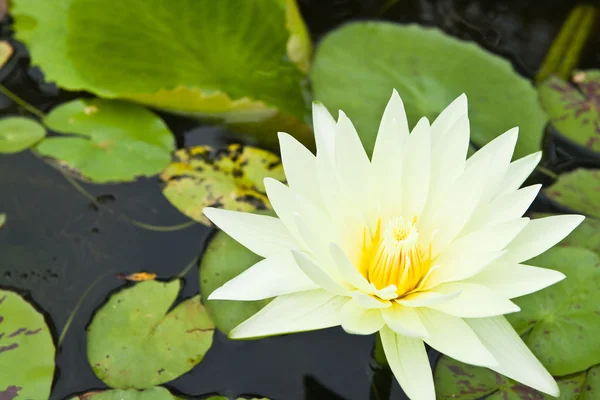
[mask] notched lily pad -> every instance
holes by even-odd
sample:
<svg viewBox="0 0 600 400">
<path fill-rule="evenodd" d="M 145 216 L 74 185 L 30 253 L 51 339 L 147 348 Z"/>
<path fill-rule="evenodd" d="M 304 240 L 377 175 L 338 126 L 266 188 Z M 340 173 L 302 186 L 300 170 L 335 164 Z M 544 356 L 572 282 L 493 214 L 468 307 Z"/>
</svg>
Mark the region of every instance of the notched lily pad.
<svg viewBox="0 0 600 400">
<path fill-rule="evenodd" d="M 508 61 L 485 50 L 475 44 L 454 38 L 436 29 L 382 22 L 357 22 L 345 25 L 329 34 L 321 41 L 317 50 L 311 74 L 316 99 L 323 102 L 332 112 L 342 109 L 354 123 L 365 147 L 370 153 L 373 149 L 377 130 L 382 113 L 394 87 L 403 99 L 409 121 L 412 126 L 424 115 L 432 120 L 452 101 L 464 92 L 468 97 L 472 140 L 480 147 L 509 129 L 519 126 L 520 133 L 515 152 L 515 159 L 540 150 L 542 135 L 547 119 L 537 100 L 537 93 L 529 81 L 519 76 Z"/>
<path fill-rule="evenodd" d="M 441 400 L 478 400 L 483 398 L 493 400 L 550 400 L 555 398 L 537 391 L 531 388 L 511 380 L 491 370 L 462 363 L 444 355 L 437 364 L 434 375 L 437 398 Z M 586 372 L 556 379 L 561 392 L 559 400 L 570 400 L 577 399 L 584 387 Z"/>
<path fill-rule="evenodd" d="M 89 392 L 72 398 L 69 400 L 183 400 L 171 394 L 167 389 L 160 387 L 155 387 L 144 390 L 137 390 L 133 389 L 127 390 L 110 390 L 94 392 Z"/>
<path fill-rule="evenodd" d="M 200 362 L 212 344 L 214 325 L 201 304 L 199 296 L 187 299 L 168 312 L 180 290 L 181 284 L 178 279 L 167 283 L 150 280 L 138 283 L 111 296 L 108 301 L 95 315 L 88 329 L 88 341 L 87 350 L 88 360 L 97 376 L 110 387 L 122 389 L 144 389 L 173 380 L 192 369 L 196 364 Z"/>
<path fill-rule="evenodd" d="M 24 150 L 32 146 L 43 138 L 46 134 L 45 128 L 35 121 L 31 119 L 22 117 L 8 117 L 0 119 L 0 153 L 16 153 Z"/>
<path fill-rule="evenodd" d="M 542 191 L 552 200 L 558 204 L 567 208 L 596 218 L 600 218 L 600 170 L 595 170 L 579 168 L 573 171 L 562 174 L 558 177 L 556 182 L 549 187 Z"/>
<path fill-rule="evenodd" d="M 600 362 L 600 342 L 598 338 L 600 327 L 600 256 L 590 250 L 570 247 L 556 247 L 527 262 L 528 264 L 556 270 L 565 274 L 568 278 L 543 290 L 514 300 L 521 308 L 521 312 L 507 315 L 508 319 L 519 334 L 527 334 L 525 341 L 532 351 L 553 376 L 561 376 L 582 371 Z"/>
<path fill-rule="evenodd" d="M 78 99 L 56 107 L 43 121 L 52 130 L 72 136 L 51 137 L 44 140 L 37 146 L 37 150 L 41 155 L 55 159 L 58 164 L 72 170 L 93 182 L 102 183 L 117 181 L 131 181 L 140 176 L 151 176 L 157 174 L 168 165 L 171 153 L 174 149 L 174 139 L 170 131 L 161 119 L 151 112 L 140 106 L 122 101 L 98 99 Z"/>
<path fill-rule="evenodd" d="M 573 77 L 573 85 L 557 77 L 551 77 L 542 83 L 538 88 L 540 102 L 548 114 L 551 122 L 561 134 L 578 144 L 596 152 L 600 152 L 600 70 L 577 71 Z"/>
<path fill-rule="evenodd" d="M 20 296 L 13 292 L 0 289 L 0 399 L 11 399 L 18 398 L 38 400 L 48 399 L 54 374 L 55 349 L 51 334 L 43 316 L 32 306 Z"/>
<path fill-rule="evenodd" d="M 172 204 L 187 216 L 199 222 L 210 225 L 209 221 L 202 213 L 203 208 L 209 206 L 241 211 L 251 211 L 270 208 L 270 204 L 267 198 L 263 182 L 265 177 L 271 177 L 281 181 L 286 180 L 280 158 L 274 154 L 264 150 L 248 146 L 233 144 L 224 149 L 214 150 L 207 146 L 200 146 L 178 150 L 175 154 L 175 161 L 170 164 L 161 175 L 161 179 L 165 182 L 163 193 Z"/>
</svg>

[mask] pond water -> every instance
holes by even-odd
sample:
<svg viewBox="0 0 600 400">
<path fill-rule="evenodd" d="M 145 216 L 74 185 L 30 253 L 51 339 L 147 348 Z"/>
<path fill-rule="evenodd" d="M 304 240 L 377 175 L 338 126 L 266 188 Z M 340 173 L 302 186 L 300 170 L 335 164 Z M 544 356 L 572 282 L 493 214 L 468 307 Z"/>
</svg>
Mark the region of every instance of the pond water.
<svg viewBox="0 0 600 400">
<path fill-rule="evenodd" d="M 158 227 L 175 226 L 189 221 L 162 196 L 156 177 L 119 185 L 82 185 L 96 200 L 85 197 L 58 171 L 44 163 L 30 152 L 26 151 L 15 155 L 0 157 L 0 209 L 9 216 L 8 224 L 0 231 L 0 287 L 20 290 L 44 312 L 57 340 L 70 322 L 57 357 L 58 370 L 51 399 L 56 400 L 105 386 L 94 374 L 86 359 L 85 330 L 93 314 L 113 292 L 127 283 L 118 276 L 143 271 L 155 272 L 159 279 L 167 279 L 187 271 L 181 298 L 191 297 L 199 291 L 197 262 L 211 233 L 209 229 L 198 224 L 174 231 L 141 228 L 131 220 Z M 339 328 L 254 341 L 234 342 L 217 332 L 214 343 L 204 360 L 189 373 L 166 385 L 175 392 L 196 397 L 218 392 L 227 395 L 255 394 L 283 400 L 310 399 L 369 399 L 372 370 L 369 364 L 375 336 L 348 336 Z M 521 74 L 532 78 L 573 3 L 563 1 L 463 1 L 403 0 L 395 2 L 369 0 L 299 1 L 306 21 L 315 39 L 345 21 L 366 18 L 377 18 L 439 26 L 451 34 L 476 41 L 496 53 L 506 56 Z M 19 52 L 0 78 L 0 82 L 43 111 L 74 97 L 42 83 L 38 72 L 30 69 L 24 49 L 19 47 Z M 164 116 L 171 129 L 177 134 L 178 145 L 206 144 L 219 145 L 232 136 L 223 128 L 200 125 L 187 119 Z M 600 62 L 600 45 L 592 43 L 584 55 L 581 67 L 597 66 Z M 0 109 L 3 115 L 17 114 L 20 110 L 7 98 L 0 95 Z M 10 22 L 5 18 L 2 27 L 2 38 L 10 37 Z M 391 399 L 404 398 L 395 382 Z"/>
</svg>

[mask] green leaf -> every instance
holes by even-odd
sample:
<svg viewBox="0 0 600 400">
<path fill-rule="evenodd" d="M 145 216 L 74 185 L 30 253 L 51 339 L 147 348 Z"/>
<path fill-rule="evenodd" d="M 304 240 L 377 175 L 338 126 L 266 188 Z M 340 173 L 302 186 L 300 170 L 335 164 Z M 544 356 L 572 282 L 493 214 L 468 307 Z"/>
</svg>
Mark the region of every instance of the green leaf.
<svg viewBox="0 0 600 400">
<path fill-rule="evenodd" d="M 230 400 L 230 398 L 229 397 L 221 396 L 212 396 L 206 399 L 207 400 Z M 251 398 L 243 397 L 239 397 L 235 400 L 270 400 L 267 398 Z"/>
<path fill-rule="evenodd" d="M 34 65 L 40 66 L 48 79 L 67 89 L 88 91 L 103 97 L 130 99 L 171 111 L 210 116 L 229 116 L 237 119 L 256 120 L 281 110 L 301 118 L 307 111 L 303 90 L 303 80 L 311 50 L 310 40 L 294 0 L 218 0 L 186 0 L 173 2 L 166 0 L 134 0 L 118 2 L 107 8 L 104 0 L 55 0 L 51 6 L 46 0 L 15 0 L 12 8 L 17 38 L 28 45 Z"/>
<path fill-rule="evenodd" d="M 560 271 L 566 275 L 566 279 L 541 291 L 513 300 L 522 308 L 520 312 L 506 315 L 508 319 L 519 334 L 527 334 L 525 341 L 532 351 L 552 375 L 560 376 L 582 371 L 600 362 L 600 342 L 597 338 L 600 331 L 600 267 L 600 255 L 586 249 L 562 247 L 556 247 L 529 261 L 529 264 Z"/>
<path fill-rule="evenodd" d="M 253 315 L 269 303 L 272 299 L 250 301 L 207 300 L 211 293 L 226 282 L 234 278 L 253 265 L 260 261 L 262 257 L 256 255 L 222 231 L 218 231 L 210 241 L 200 261 L 200 290 L 203 296 L 205 305 L 217 328 L 224 333 L 227 334 L 239 324 Z M 265 210 L 257 213 L 265 215 L 274 215 L 273 211 Z"/>
<path fill-rule="evenodd" d="M 594 400 L 600 398 L 600 365 L 598 365 L 593 367 L 588 371 L 584 388 L 580 397 L 580 400 Z"/>
<path fill-rule="evenodd" d="M 548 79 L 539 86 L 539 98 L 542 105 L 548 114 L 551 122 L 560 133 L 572 141 L 593 151 L 600 153 L 600 70 L 578 71 L 573 78 L 577 86 L 572 85 L 557 77 L 552 77 Z"/>
<path fill-rule="evenodd" d="M 381 22 L 358 22 L 345 25 L 326 36 L 318 47 L 311 75 L 316 99 L 321 101 L 332 111 L 343 110 L 354 123 L 368 152 L 372 152 L 379 122 L 393 89 L 397 89 L 405 104 L 409 121 L 413 126 L 423 115 L 432 120 L 452 101 L 464 92 L 468 96 L 472 140 L 480 147 L 512 127 L 519 126 L 520 134 L 515 153 L 517 158 L 539 150 L 546 117 L 537 100 L 537 94 L 530 82 L 516 74 L 509 62 L 482 49 L 475 44 L 453 38 L 435 29 Z"/>
<path fill-rule="evenodd" d="M 240 211 L 252 211 L 271 207 L 266 195 L 263 181 L 265 177 L 270 177 L 281 181 L 286 180 L 280 158 L 274 154 L 264 150 L 252 147 L 233 144 L 224 149 L 214 150 L 207 146 L 200 146 L 178 150 L 175 154 L 176 160 L 169 165 L 161 175 L 161 179 L 165 182 L 163 193 L 171 203 L 183 213 L 194 220 L 210 225 L 209 220 L 201 213 L 204 207 L 211 206 Z"/>
<path fill-rule="evenodd" d="M 8 399 L 19 398 L 37 400 L 48 399 L 54 374 L 55 349 L 50 331 L 44 320 L 44 316 L 19 295 L 10 291 L 0 289 L 0 399 Z"/>
<path fill-rule="evenodd" d="M 549 187 L 542 190 L 549 198 L 557 203 L 574 211 L 583 213 L 596 218 L 600 218 L 600 183 L 599 170 L 590 170 L 581 168 L 567 173 L 561 174 L 556 182 Z"/>
<path fill-rule="evenodd" d="M 13 49 L 11 45 L 6 41 L 0 41 L 0 68 L 2 68 L 8 61 L 9 60 L 13 53 Z"/>
<path fill-rule="evenodd" d="M 181 285 L 180 281 L 176 280 L 166 283 L 149 280 L 124 289 L 110 297 L 108 301 L 97 313 L 88 329 L 88 343 L 87 348 L 88 360 L 97 376 L 110 387 L 124 389 L 132 388 L 143 389 L 171 381 L 192 369 L 194 365 L 200 362 L 212 344 L 214 326 L 197 296 L 184 301 L 168 312 L 179 292 Z"/>
<path fill-rule="evenodd" d="M 35 121 L 24 117 L 9 117 L 0 119 L 0 153 L 16 153 L 24 150 L 32 146 L 43 138 L 46 133 L 45 128 Z"/>
<path fill-rule="evenodd" d="M 575 230 L 559 243 L 559 246 L 570 246 L 588 249 L 600 254 L 600 221 L 590 218 L 586 218 Z"/>
<path fill-rule="evenodd" d="M 520 384 L 486 368 L 478 367 L 462 363 L 446 356 L 442 356 L 437 364 L 434 376 L 437 399 L 442 400 L 476 400 L 484 398 L 488 400 L 550 400 L 556 398 L 544 394 L 524 385 Z M 557 378 L 561 394 L 558 400 L 571 400 L 576 399 L 578 394 L 583 388 L 586 376 L 585 372 L 570 376 Z"/>
<path fill-rule="evenodd" d="M 157 174 L 167 166 L 170 160 L 170 153 L 174 148 L 174 140 L 170 131 L 161 119 L 141 106 L 125 102 L 99 99 L 79 99 L 56 107 L 43 121 L 50 129 L 73 136 L 51 137 L 44 140 L 37 146 L 37 150 L 41 155 L 54 158 L 58 164 L 73 170 L 91 181 L 101 183 L 116 181 L 131 181 L 140 176 L 151 176 Z"/>
<path fill-rule="evenodd" d="M 167 389 L 160 387 L 155 387 L 141 391 L 135 390 L 110 390 L 98 392 L 91 392 L 71 398 L 71 400 L 181 400 L 181 399 L 171 394 Z"/>
</svg>

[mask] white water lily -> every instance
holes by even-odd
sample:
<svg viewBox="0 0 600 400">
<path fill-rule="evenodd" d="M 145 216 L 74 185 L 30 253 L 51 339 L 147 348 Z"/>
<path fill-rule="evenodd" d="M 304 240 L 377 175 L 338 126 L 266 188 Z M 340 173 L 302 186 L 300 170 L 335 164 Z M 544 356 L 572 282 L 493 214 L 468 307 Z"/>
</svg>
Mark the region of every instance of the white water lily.
<svg viewBox="0 0 600 400">
<path fill-rule="evenodd" d="M 266 192 L 278 218 L 209 208 L 204 210 L 206 216 L 230 236 L 264 259 L 213 292 L 208 299 L 255 300 L 276 297 L 273 301 L 230 333 L 231 338 L 252 338 L 340 326 L 348 333 L 366 335 L 379 332 L 389 365 L 406 394 L 413 400 L 435 400 L 433 379 L 424 344 L 460 361 L 488 368 L 545 393 L 558 397 L 559 387 L 502 315 L 520 310 L 510 299 L 538 291 L 565 278 L 560 272 L 521 264 L 559 242 L 583 220 L 583 216 L 567 215 L 531 220 L 522 217 L 540 189 L 540 185 L 519 188 L 541 159 L 540 152 L 511 162 L 519 130 L 513 129 L 496 138 L 467 160 L 469 129 L 466 95 L 460 96 L 443 111 L 432 124 L 423 117 L 410 134 L 403 104 L 395 90 L 383 114 L 372 158 L 370 161 L 350 120 L 340 111 L 337 124 L 322 104 L 314 103 L 313 114 L 317 153 L 316 157 L 287 133 L 279 133 L 281 152 L 288 185 L 266 178 Z"/>
</svg>

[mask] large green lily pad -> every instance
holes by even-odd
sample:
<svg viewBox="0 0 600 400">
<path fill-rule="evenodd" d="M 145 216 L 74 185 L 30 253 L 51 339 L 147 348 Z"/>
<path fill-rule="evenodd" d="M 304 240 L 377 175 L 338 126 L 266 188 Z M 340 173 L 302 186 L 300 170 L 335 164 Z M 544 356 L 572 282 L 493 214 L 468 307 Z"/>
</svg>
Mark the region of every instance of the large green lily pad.
<svg viewBox="0 0 600 400">
<path fill-rule="evenodd" d="M 560 246 L 570 246 L 584 248 L 588 249 L 600 254 L 600 220 L 590 218 L 586 218 L 576 229 L 558 244 Z"/>
<path fill-rule="evenodd" d="M 173 395 L 166 389 L 161 387 L 156 387 L 139 391 L 134 389 L 126 390 L 109 390 L 105 391 L 91 392 L 71 398 L 70 400 L 181 400 L 180 398 Z"/>
<path fill-rule="evenodd" d="M 200 362 L 212 344 L 214 326 L 197 296 L 184 301 L 168 312 L 180 290 L 181 282 L 177 280 L 165 283 L 151 280 L 141 282 L 131 287 L 126 288 L 110 297 L 108 301 L 95 315 L 88 329 L 88 343 L 87 348 L 88 360 L 97 376 L 112 388 L 126 389 L 133 388 L 142 389 L 168 382 L 187 372 Z"/>
<path fill-rule="evenodd" d="M 163 121 L 151 112 L 140 106 L 122 101 L 98 99 L 80 99 L 55 107 L 43 121 L 52 130 L 73 136 L 49 137 L 37 145 L 37 150 L 41 155 L 53 158 L 60 165 L 72 170 L 93 182 L 103 183 L 114 181 L 131 181 L 140 176 L 149 176 L 157 174 L 167 166 L 170 160 L 170 153 L 175 149 L 173 136 Z"/>
<path fill-rule="evenodd" d="M 537 100 L 537 93 L 531 83 L 518 75 L 508 61 L 492 54 L 475 44 L 453 38 L 436 29 L 381 22 L 358 22 L 346 25 L 327 35 L 318 46 L 311 75 L 316 99 L 321 101 L 333 112 L 342 109 L 354 123 L 367 150 L 372 151 L 381 116 L 393 89 L 397 89 L 405 104 L 409 123 L 413 126 L 423 115 L 432 120 L 452 101 L 464 92 L 468 97 L 472 139 L 479 147 L 512 127 L 519 126 L 521 131 L 515 154 L 515 159 L 540 149 L 542 135 L 547 119 Z"/>
<path fill-rule="evenodd" d="M 283 181 L 285 177 L 282 165 L 278 156 L 265 150 L 237 144 L 233 144 L 224 149 L 214 150 L 207 146 L 200 146 L 178 150 L 175 154 L 176 160 L 169 165 L 161 175 L 161 179 L 165 182 L 163 193 L 171 203 L 183 213 L 194 220 L 210 225 L 209 221 L 202 213 L 203 208 L 210 206 L 240 211 L 253 211 L 259 209 L 271 208 L 267 198 L 263 181 L 266 176 Z"/>
<path fill-rule="evenodd" d="M 32 146 L 43 138 L 46 134 L 45 128 L 35 121 L 28 118 L 20 117 L 8 117 L 0 119 L 0 153 L 16 153 L 26 149 Z"/>
<path fill-rule="evenodd" d="M 596 218 L 600 218 L 600 181 L 599 170 L 591 170 L 580 168 L 571 172 L 565 173 L 560 175 L 555 183 L 542 191 L 550 198 L 560 205 Z"/>
<path fill-rule="evenodd" d="M 588 371 L 584 388 L 580 397 L 580 400 L 592 400 L 600 398 L 600 365 L 598 365 L 593 367 Z"/>
<path fill-rule="evenodd" d="M 271 299 L 251 301 L 207 300 L 212 292 L 262 259 L 260 256 L 256 255 L 222 231 L 218 231 L 210 241 L 200 261 L 200 289 L 205 305 L 217 328 L 224 333 L 227 334 L 239 324 L 253 315 L 269 303 Z M 259 214 L 274 215 L 272 210 L 264 210 Z"/>
<path fill-rule="evenodd" d="M 45 400 L 49 398 L 51 386 L 54 375 L 54 367 L 55 349 L 51 334 L 42 314 L 15 292 L 0 289 L 0 399 L 20 399 Z"/>
<path fill-rule="evenodd" d="M 576 71 L 573 79 L 577 87 L 557 77 L 551 77 L 539 86 L 539 98 L 542 105 L 548 114 L 551 122 L 558 131 L 563 135 L 578 144 L 596 152 L 600 152 L 600 70 Z"/>
<path fill-rule="evenodd" d="M 48 80 L 70 90 L 85 90 L 103 97 L 130 99 L 175 112 L 249 120 L 263 119 L 280 109 L 302 119 L 307 112 L 302 83 L 309 64 L 311 44 L 295 0 L 180 0 L 137 0 L 116 2 L 107 8 L 104 0 L 54 0 L 51 5 L 47 0 L 14 0 L 12 8 L 17 38 L 27 44 L 34 64 L 42 68 Z"/>
<path fill-rule="evenodd" d="M 556 398 L 544 394 L 524 385 L 520 384 L 486 368 L 478 367 L 462 363 L 444 355 L 437 364 L 434 375 L 437 398 L 441 400 L 478 400 L 483 398 L 491 400 L 550 400 Z M 586 377 L 586 372 L 557 379 L 561 394 L 558 400 L 574 400 L 579 398 L 579 393 L 583 390 Z"/>
<path fill-rule="evenodd" d="M 514 300 L 517 305 L 521 307 L 521 312 L 507 315 L 508 319 L 519 334 L 527 334 L 525 342 L 553 376 L 560 376 L 582 371 L 600 362 L 600 342 L 598 338 L 600 331 L 600 264 L 600 256 L 590 250 L 570 247 L 556 247 L 533 259 L 528 264 L 556 270 L 566 274 L 566 279 L 546 289 Z"/>
</svg>

